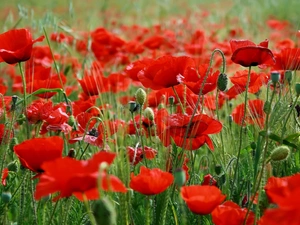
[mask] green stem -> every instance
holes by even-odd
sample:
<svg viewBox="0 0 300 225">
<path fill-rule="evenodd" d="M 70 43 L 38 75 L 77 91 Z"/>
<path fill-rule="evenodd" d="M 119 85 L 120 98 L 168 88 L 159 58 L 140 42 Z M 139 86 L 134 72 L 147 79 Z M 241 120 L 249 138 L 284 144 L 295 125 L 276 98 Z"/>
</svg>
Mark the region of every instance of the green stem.
<svg viewBox="0 0 300 225">
<path fill-rule="evenodd" d="M 281 138 L 281 144 L 282 144 L 284 133 L 285 135 L 287 123 L 289 119 L 291 114 L 295 109 L 295 107 L 297 103 L 298 99 L 300 95 L 297 95 L 296 100 L 295 100 L 290 108 L 288 115 L 285 120 L 284 125 L 282 129 Z"/>
<path fill-rule="evenodd" d="M 151 200 L 149 196 L 147 196 L 146 202 L 145 215 L 146 213 L 145 217 L 146 221 L 145 220 L 145 225 L 150 225 L 151 223 L 150 213 L 151 209 L 150 211 L 151 204 Z"/>
<path fill-rule="evenodd" d="M 93 225 L 97 225 L 96 221 L 93 214 L 92 213 L 91 209 L 90 208 L 88 200 L 85 194 L 83 194 L 84 206 L 85 204 L 86 209 L 90 219 L 91 224 Z"/>
<path fill-rule="evenodd" d="M 185 112 L 184 107 L 176 90 L 173 85 L 172 88 L 172 89 L 179 103 L 181 110 L 184 115 Z"/>
<path fill-rule="evenodd" d="M 236 161 L 236 165 L 235 166 L 233 179 L 230 190 L 231 190 L 231 195 L 232 195 L 234 190 L 234 186 L 238 172 L 239 164 L 240 154 L 242 149 L 243 131 L 245 121 L 247 110 L 248 94 L 248 90 L 250 81 L 251 73 L 251 67 L 250 65 L 248 72 L 246 87 L 245 93 L 244 108 L 244 113 L 242 118 L 239 141 L 237 157 Z"/>
</svg>

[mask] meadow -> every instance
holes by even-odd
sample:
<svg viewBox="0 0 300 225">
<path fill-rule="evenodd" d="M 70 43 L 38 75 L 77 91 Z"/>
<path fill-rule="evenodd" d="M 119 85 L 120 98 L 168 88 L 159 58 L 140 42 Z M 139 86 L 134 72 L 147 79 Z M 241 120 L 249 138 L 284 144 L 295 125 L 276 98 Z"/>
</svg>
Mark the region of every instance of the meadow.
<svg viewBox="0 0 300 225">
<path fill-rule="evenodd" d="M 22 1 L 12 0 L 1 3 L 0 10 L 0 205 L 0 224 L 37 225 L 81 225 L 184 225 L 189 224 L 214 225 L 300 225 L 299 197 L 300 189 L 300 82 L 298 76 L 300 65 L 300 34 L 299 1 L 269 0 L 262 1 L 218 0 L 186 1 L 164 0 L 159 1 L 131 0 L 84 0 Z"/>
</svg>

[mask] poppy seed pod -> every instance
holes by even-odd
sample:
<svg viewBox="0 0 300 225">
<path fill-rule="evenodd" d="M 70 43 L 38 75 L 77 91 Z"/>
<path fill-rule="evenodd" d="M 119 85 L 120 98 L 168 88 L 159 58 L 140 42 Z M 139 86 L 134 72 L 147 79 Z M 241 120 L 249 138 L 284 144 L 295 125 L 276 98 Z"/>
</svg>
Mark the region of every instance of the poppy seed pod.
<svg viewBox="0 0 300 225">
<path fill-rule="evenodd" d="M 155 120 L 154 119 L 154 113 L 152 109 L 153 108 L 147 107 L 144 111 L 144 116 L 151 121 Z"/>
<path fill-rule="evenodd" d="M 267 101 L 264 103 L 263 110 L 266 114 L 269 114 L 271 111 L 271 103 L 268 101 Z"/>
<path fill-rule="evenodd" d="M 179 187 L 182 187 L 186 181 L 186 175 L 185 171 L 181 168 L 179 168 L 175 170 L 174 175 L 174 180 L 175 184 Z"/>
<path fill-rule="evenodd" d="M 147 95 L 145 91 L 141 88 L 140 88 L 136 91 L 135 96 L 136 100 L 138 104 L 143 105 L 145 103 Z"/>
<path fill-rule="evenodd" d="M 10 202 L 12 196 L 10 192 L 3 192 L 1 196 L 2 201 L 6 204 Z"/>
<path fill-rule="evenodd" d="M 175 102 L 175 97 L 173 96 L 171 96 L 168 98 L 170 105 L 173 105 Z"/>
<path fill-rule="evenodd" d="M 279 82 L 280 77 L 280 73 L 278 71 L 275 71 L 271 72 L 271 80 L 273 84 L 277 84 L 275 83 Z"/>
<path fill-rule="evenodd" d="M 286 160 L 289 157 L 290 153 L 290 149 L 286 146 L 280 146 L 276 148 L 271 152 L 270 159 L 275 162 L 278 162 Z"/>
<path fill-rule="evenodd" d="M 220 73 L 218 77 L 217 84 L 217 86 L 218 90 L 222 91 L 226 91 L 227 89 L 228 82 L 228 78 L 226 74 L 224 73 Z"/>
<path fill-rule="evenodd" d="M 136 111 L 137 111 L 138 107 L 139 109 L 139 103 L 138 105 L 135 101 L 131 101 L 128 103 L 129 107 L 129 111 L 132 113 Z"/>
<path fill-rule="evenodd" d="M 115 225 L 116 223 L 116 213 L 114 208 L 111 202 L 108 198 L 104 197 L 99 200 L 95 201 L 95 202 L 92 207 L 92 211 L 94 216 L 97 223 L 97 225 Z"/>
</svg>

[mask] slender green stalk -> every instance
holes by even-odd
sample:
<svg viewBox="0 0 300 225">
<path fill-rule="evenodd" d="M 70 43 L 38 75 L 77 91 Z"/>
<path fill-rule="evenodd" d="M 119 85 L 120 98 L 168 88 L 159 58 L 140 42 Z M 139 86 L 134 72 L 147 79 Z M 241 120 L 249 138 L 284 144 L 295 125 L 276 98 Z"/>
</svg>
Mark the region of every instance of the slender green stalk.
<svg viewBox="0 0 300 225">
<path fill-rule="evenodd" d="M 250 81 L 251 73 L 251 67 L 250 65 L 248 72 L 246 87 L 245 93 L 244 108 L 244 114 L 242 118 L 240 132 L 239 143 L 238 147 L 238 151 L 237 155 L 236 164 L 235 166 L 233 179 L 230 190 L 231 190 L 231 197 L 232 195 L 234 190 L 234 186 L 236 179 L 236 178 L 238 174 L 239 163 L 240 155 L 242 148 L 243 133 L 243 129 L 244 127 L 247 110 L 248 94 L 248 90 Z"/>
<path fill-rule="evenodd" d="M 84 205 L 85 205 L 88 215 L 90 219 L 91 224 L 93 225 L 97 225 L 96 221 L 93 214 L 92 213 L 91 209 L 90 208 L 88 200 L 85 194 L 83 194 Z"/>
<path fill-rule="evenodd" d="M 145 225 L 150 225 L 151 223 L 151 218 L 150 213 L 151 215 L 151 208 L 150 210 L 151 206 L 151 200 L 150 196 L 147 196 L 146 202 L 145 215 Z"/>
<path fill-rule="evenodd" d="M 184 115 L 185 111 L 185 110 L 183 105 L 177 92 L 175 88 L 174 87 L 173 85 L 172 88 L 172 89 L 175 94 L 176 97 L 179 103 L 181 110 Z"/>
</svg>

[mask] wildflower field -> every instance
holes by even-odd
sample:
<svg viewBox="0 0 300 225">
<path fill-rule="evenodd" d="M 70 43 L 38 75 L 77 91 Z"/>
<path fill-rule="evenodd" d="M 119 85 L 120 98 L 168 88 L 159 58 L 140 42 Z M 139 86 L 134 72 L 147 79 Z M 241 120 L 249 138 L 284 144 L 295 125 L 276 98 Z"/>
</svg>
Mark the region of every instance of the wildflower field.
<svg viewBox="0 0 300 225">
<path fill-rule="evenodd" d="M 179 1 L 171 0 L 152 1 L 140 0 L 84 0 L 22 1 L 12 0 L 0 4 L 0 224 L 7 225 L 196 225 L 300 225 L 300 80 L 297 73 L 300 68 L 300 2 L 296 0 L 244 0 Z"/>
</svg>

